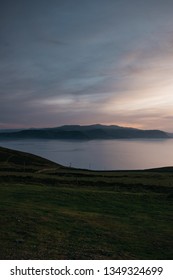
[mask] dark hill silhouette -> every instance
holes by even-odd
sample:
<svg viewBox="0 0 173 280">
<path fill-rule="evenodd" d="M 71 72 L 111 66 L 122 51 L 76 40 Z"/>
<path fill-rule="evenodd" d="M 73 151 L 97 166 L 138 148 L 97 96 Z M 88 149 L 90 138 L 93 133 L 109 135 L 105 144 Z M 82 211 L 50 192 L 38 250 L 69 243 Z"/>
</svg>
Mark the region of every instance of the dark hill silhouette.
<svg viewBox="0 0 173 280">
<path fill-rule="evenodd" d="M 57 168 L 61 166 L 61 165 L 58 164 L 44 158 L 28 153 L 14 150 L 6 148 L 0 147 L 0 162 L 1 168 L 8 168 L 25 167 L 26 171 L 28 167 L 33 166 L 37 169 L 43 168 L 52 168 L 56 167 Z"/>
<path fill-rule="evenodd" d="M 52 128 L 32 129 L 28 129 L 12 132 L 6 132 L 0 133 L 0 139 L 68 139 L 81 140 L 104 139 L 122 139 L 145 138 L 170 138 L 171 136 L 167 133 L 163 131 L 159 130 L 143 130 L 132 128 L 116 126 L 112 125 L 108 126 L 97 124 L 95 125 L 82 126 L 78 125 L 67 125 L 59 127 Z"/>
</svg>

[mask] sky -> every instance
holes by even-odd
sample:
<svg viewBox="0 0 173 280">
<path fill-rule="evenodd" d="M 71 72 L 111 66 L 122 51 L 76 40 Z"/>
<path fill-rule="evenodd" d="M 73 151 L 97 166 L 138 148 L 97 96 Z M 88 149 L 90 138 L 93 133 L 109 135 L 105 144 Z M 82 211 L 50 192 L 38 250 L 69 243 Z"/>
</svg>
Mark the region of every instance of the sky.
<svg viewBox="0 0 173 280">
<path fill-rule="evenodd" d="M 173 132 L 173 0 L 54 0 L 0 0 L 0 128 L 56 127 L 66 124 L 81 124 L 79 125 L 102 123 L 100 124 L 128 126 L 144 129 L 160 129 Z"/>
</svg>

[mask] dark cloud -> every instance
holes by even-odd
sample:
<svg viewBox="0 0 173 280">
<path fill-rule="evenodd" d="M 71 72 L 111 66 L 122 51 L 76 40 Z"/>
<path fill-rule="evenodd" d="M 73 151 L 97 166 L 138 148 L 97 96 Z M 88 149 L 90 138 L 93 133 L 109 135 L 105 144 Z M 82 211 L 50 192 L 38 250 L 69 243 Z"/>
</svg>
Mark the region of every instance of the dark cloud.
<svg viewBox="0 0 173 280">
<path fill-rule="evenodd" d="M 115 122 L 125 123 L 125 117 L 132 123 L 136 123 L 137 111 L 149 107 L 148 115 L 155 125 L 150 107 L 154 106 L 155 98 L 158 94 L 161 101 L 162 89 L 168 98 L 172 94 L 170 85 L 173 73 L 172 62 L 172 44 L 173 24 L 172 19 L 173 1 L 149 0 L 144 1 L 134 0 L 130 1 L 126 0 L 117 1 L 111 0 L 73 0 L 49 0 L 26 1 L 20 0 L 1 1 L 0 20 L 0 57 L 1 61 L 0 68 L 0 123 L 11 124 L 25 126 L 39 126 L 69 123 Z M 163 118 L 163 111 L 171 112 L 171 108 L 164 102 L 160 102 L 156 109 L 158 115 L 160 105 L 160 123 Z M 129 118 L 130 106 L 133 110 L 133 117 Z"/>
</svg>

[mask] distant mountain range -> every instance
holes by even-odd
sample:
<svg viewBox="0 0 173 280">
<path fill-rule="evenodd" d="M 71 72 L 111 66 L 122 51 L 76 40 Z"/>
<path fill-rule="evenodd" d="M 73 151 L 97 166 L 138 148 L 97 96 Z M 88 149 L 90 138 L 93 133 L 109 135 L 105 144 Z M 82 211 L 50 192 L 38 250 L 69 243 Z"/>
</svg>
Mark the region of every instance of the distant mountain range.
<svg viewBox="0 0 173 280">
<path fill-rule="evenodd" d="M 99 124 L 92 125 L 83 126 L 77 125 L 65 125 L 60 127 L 50 128 L 30 129 L 26 129 L 14 131 L 0 131 L 0 139 L 58 139 L 65 139 L 83 140 L 106 139 L 128 139 L 143 138 L 147 139 L 156 138 L 172 138 L 173 136 L 172 134 L 159 130 L 144 130 L 126 127 L 116 126 L 118 125 L 112 125 L 108 126 Z"/>
</svg>

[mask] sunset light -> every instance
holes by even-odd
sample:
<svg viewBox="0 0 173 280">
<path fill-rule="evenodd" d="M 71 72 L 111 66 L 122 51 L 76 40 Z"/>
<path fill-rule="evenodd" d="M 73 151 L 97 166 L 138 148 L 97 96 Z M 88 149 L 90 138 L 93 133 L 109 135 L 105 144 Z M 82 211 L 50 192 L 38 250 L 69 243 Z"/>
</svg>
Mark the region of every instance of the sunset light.
<svg viewBox="0 0 173 280">
<path fill-rule="evenodd" d="M 0 47 L 1 62 L 0 67 L 1 76 L 0 83 L 1 94 L 0 113 L 1 121 L 0 128 L 9 127 L 33 127 L 54 126 L 68 124 L 86 124 L 90 123 L 115 124 L 121 124 L 126 123 L 130 126 L 168 130 L 173 131 L 172 121 L 173 117 L 173 51 L 172 47 L 173 41 L 173 21 L 172 16 L 173 6 L 171 1 L 161 1 L 151 0 L 141 4 L 138 0 L 133 0 L 133 4 L 126 0 L 120 1 L 110 1 L 106 4 L 105 0 L 79 1 L 72 6 L 68 0 L 66 5 L 55 1 L 42 5 L 40 1 L 29 1 L 27 5 L 17 2 L 14 10 L 9 8 L 8 4 L 3 3 L 1 22 L 4 27 L 1 32 L 2 37 Z M 18 16 L 18 9 L 23 16 Z"/>
</svg>

